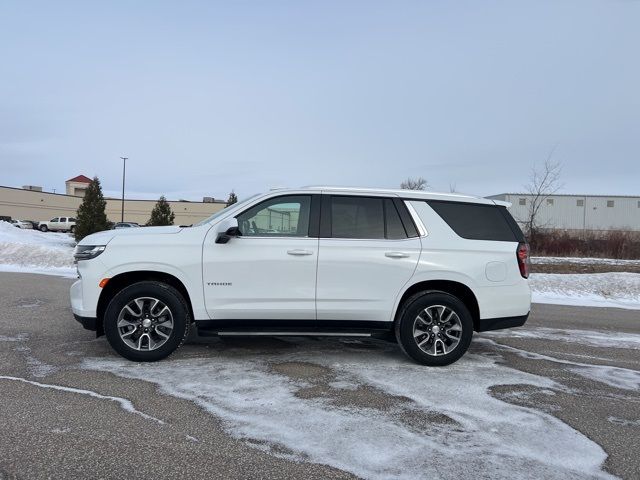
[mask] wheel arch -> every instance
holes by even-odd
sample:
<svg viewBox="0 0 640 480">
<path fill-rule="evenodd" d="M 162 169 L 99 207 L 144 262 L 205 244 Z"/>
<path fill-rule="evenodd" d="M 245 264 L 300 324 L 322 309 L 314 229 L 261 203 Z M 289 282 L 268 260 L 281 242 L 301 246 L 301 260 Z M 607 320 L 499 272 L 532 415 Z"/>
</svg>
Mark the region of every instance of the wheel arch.
<svg viewBox="0 0 640 480">
<path fill-rule="evenodd" d="M 191 319 L 194 318 L 192 302 L 188 291 L 183 282 L 178 278 L 170 273 L 151 270 L 140 270 L 121 273 L 111 278 L 102 290 L 99 297 L 96 313 L 97 320 L 96 325 L 96 333 L 98 337 L 104 334 L 104 328 L 103 324 L 104 318 L 104 314 L 109 303 L 114 296 L 125 287 L 143 281 L 156 281 L 164 283 L 173 287 L 182 295 L 189 309 Z"/>
<path fill-rule="evenodd" d="M 406 301 L 414 295 L 420 292 L 432 290 L 441 291 L 452 295 L 460 299 L 469 310 L 472 317 L 474 328 L 477 331 L 479 327 L 480 313 L 478 301 L 476 296 L 471 288 L 467 285 L 458 281 L 434 279 L 435 280 L 426 280 L 415 283 L 405 290 L 400 299 L 397 305 L 394 316 L 394 323 L 398 322 L 401 313 Z"/>
</svg>

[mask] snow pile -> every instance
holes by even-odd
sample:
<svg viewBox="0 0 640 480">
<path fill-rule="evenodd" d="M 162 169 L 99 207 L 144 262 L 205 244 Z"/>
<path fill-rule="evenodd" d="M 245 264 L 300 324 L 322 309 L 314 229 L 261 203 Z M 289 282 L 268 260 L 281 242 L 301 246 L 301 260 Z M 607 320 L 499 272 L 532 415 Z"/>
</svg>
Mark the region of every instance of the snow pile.
<svg viewBox="0 0 640 480">
<path fill-rule="evenodd" d="M 70 235 L 63 233 L 55 233 L 51 232 L 45 233 L 35 230 L 19 229 L 7 222 L 0 221 L 0 270 L 5 271 L 27 272 L 74 276 L 75 270 L 73 263 L 73 250 L 75 242 Z"/>
<path fill-rule="evenodd" d="M 640 273 L 614 272 L 608 273 L 586 274 L 545 274 L 541 273 L 531 274 L 529 281 L 532 292 L 532 301 L 538 303 L 543 303 L 586 306 L 613 307 L 632 309 L 640 309 Z"/>
<path fill-rule="evenodd" d="M 490 394 L 491 388 L 498 385 L 527 385 L 533 390 L 554 393 L 548 389 L 563 388 L 548 379 L 509 368 L 498 362 L 497 356 L 468 354 L 456 364 L 440 369 L 414 365 L 400 354 L 396 346 L 382 343 L 298 339 L 276 353 L 236 348 L 210 349 L 207 357 L 139 365 L 119 359 L 85 359 L 84 368 L 156 383 L 163 393 L 192 401 L 220 419 L 228 433 L 260 449 L 295 460 L 327 464 L 364 478 L 381 479 L 392 478 L 411 479 L 428 477 L 442 479 L 475 478 L 480 471 L 486 478 L 611 478 L 600 469 L 607 455 L 597 444 L 548 413 L 503 402 Z M 339 403 L 341 398 L 357 398 L 359 388 L 374 393 L 375 397 L 388 399 L 382 403 Z M 310 371 L 306 376 L 296 374 L 300 369 Z M 321 390 L 317 395 L 304 394 L 315 389 Z"/>
</svg>

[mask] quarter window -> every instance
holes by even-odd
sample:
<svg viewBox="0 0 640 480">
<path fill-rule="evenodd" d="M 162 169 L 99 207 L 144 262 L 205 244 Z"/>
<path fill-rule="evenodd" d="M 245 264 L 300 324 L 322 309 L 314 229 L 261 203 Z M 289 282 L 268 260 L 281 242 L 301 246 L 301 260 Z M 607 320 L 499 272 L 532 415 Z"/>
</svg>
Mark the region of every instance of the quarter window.
<svg viewBox="0 0 640 480">
<path fill-rule="evenodd" d="M 428 200 L 428 204 L 454 231 L 458 235 L 463 238 L 475 240 L 514 241 L 518 242 L 523 240 L 522 232 L 505 207 L 481 204 L 470 204 L 459 202 Z"/>
<path fill-rule="evenodd" d="M 236 217 L 242 236 L 251 237 L 280 237 L 284 236 L 291 237 L 308 237 L 309 231 L 311 196 L 307 195 L 292 195 L 269 199 L 247 210 Z"/>
<path fill-rule="evenodd" d="M 403 225 L 399 214 L 392 200 L 388 199 L 384 199 L 384 207 L 386 231 L 386 239 L 404 239 L 408 236 Z"/>
</svg>

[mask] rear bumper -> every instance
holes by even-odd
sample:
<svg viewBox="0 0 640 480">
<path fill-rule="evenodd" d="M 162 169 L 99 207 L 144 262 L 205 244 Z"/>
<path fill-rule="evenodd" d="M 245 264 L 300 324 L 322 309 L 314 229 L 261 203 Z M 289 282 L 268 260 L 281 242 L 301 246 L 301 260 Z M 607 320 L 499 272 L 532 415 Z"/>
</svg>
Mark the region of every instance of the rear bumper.
<svg viewBox="0 0 640 480">
<path fill-rule="evenodd" d="M 495 330 L 504 329 L 523 326 L 528 319 L 529 313 L 525 314 L 527 315 L 507 317 L 502 317 L 486 319 L 478 319 L 477 330 L 479 332 Z"/>
<path fill-rule="evenodd" d="M 79 322 L 84 328 L 88 330 L 95 331 L 97 330 L 97 318 L 93 317 L 86 317 L 78 315 L 74 313 L 73 315 L 74 315 L 75 320 Z"/>
</svg>

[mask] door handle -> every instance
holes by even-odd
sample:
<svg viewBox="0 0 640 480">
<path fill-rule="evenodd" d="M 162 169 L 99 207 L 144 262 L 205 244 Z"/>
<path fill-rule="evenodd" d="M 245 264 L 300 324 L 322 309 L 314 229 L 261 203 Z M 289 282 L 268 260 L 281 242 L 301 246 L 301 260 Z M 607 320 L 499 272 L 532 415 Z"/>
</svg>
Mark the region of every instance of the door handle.
<svg viewBox="0 0 640 480">
<path fill-rule="evenodd" d="M 312 255 L 314 252 L 309 250 L 301 249 L 292 249 L 294 250 L 289 250 L 288 249 L 287 254 L 291 255 L 298 256 Z"/>
<path fill-rule="evenodd" d="M 393 252 L 385 252 L 385 256 L 391 258 L 407 258 L 411 255 L 409 253 L 403 252 L 391 251 Z"/>
</svg>

